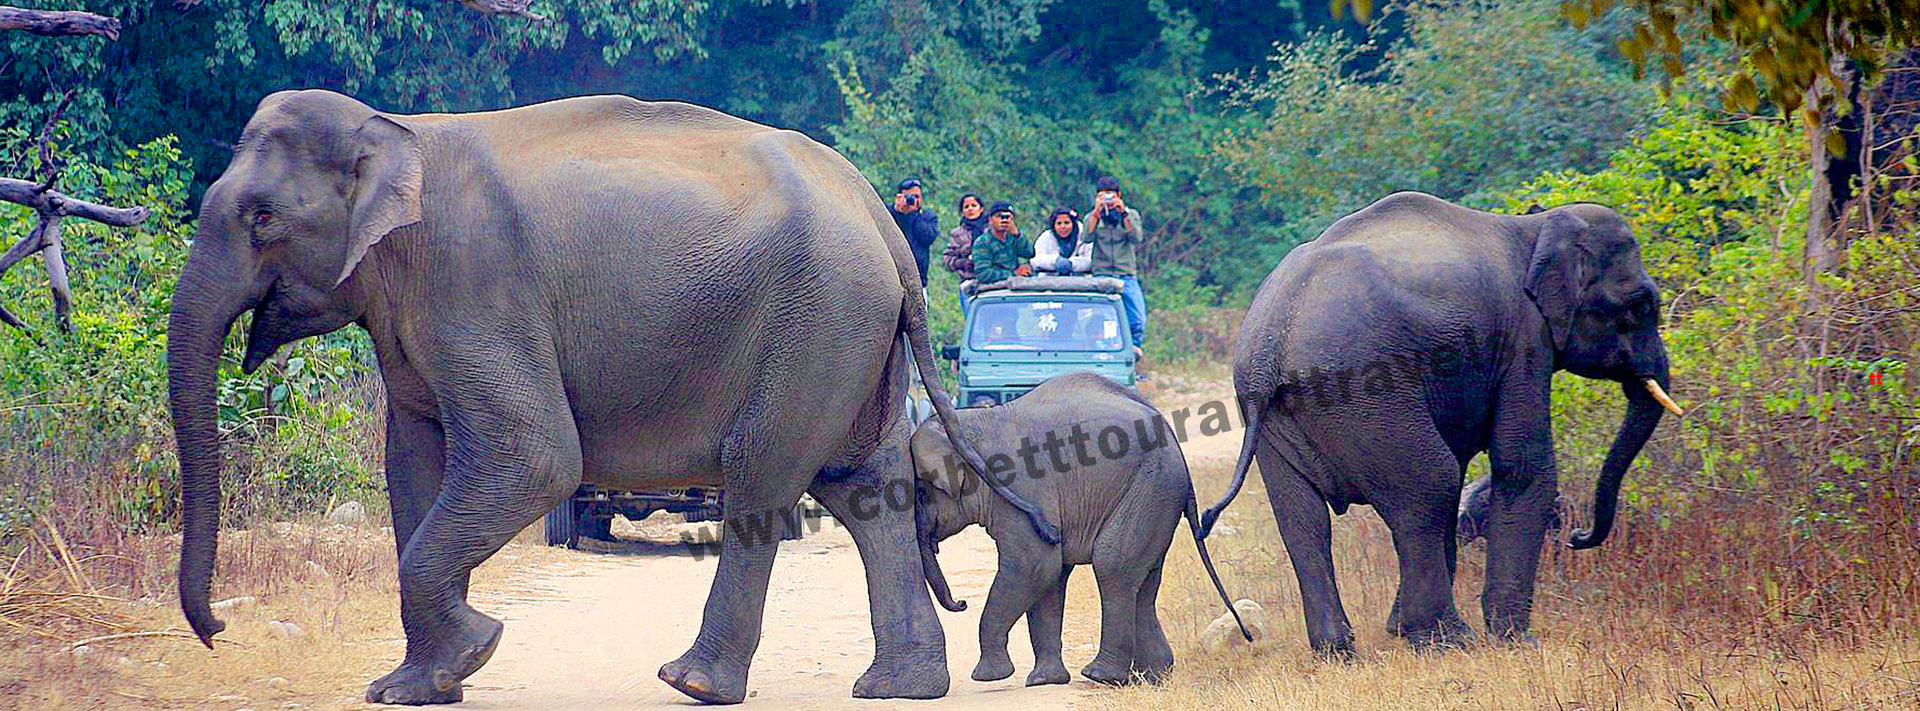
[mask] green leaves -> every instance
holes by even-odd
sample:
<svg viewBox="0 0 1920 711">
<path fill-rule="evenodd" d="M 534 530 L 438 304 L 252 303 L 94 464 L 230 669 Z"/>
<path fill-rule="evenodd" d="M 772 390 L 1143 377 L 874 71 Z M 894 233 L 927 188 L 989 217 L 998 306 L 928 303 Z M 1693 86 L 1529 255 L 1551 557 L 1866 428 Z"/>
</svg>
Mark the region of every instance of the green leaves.
<svg viewBox="0 0 1920 711">
<path fill-rule="evenodd" d="M 1518 183 L 1546 170 L 1597 166 L 1650 113 L 1652 94 L 1609 65 L 1591 49 L 1591 37 L 1561 28 L 1548 3 L 1478 1 L 1447 5 L 1408 5 L 1399 18 L 1405 36 L 1390 46 L 1351 42 L 1323 33 L 1280 47 L 1260 73 L 1224 76 L 1217 86 L 1229 104 L 1262 111 L 1261 127 L 1226 134 L 1218 145 L 1230 175 L 1261 188 L 1259 198 L 1283 214 L 1298 239 L 1310 238 L 1332 220 L 1396 190 L 1419 190 L 1454 199 Z M 1376 22 L 1374 37 L 1385 32 Z"/>
<path fill-rule="evenodd" d="M 1618 6 L 1640 18 L 1633 23 L 1630 36 L 1619 38 L 1618 49 L 1641 71 L 1656 57 L 1668 78 L 1677 78 L 1684 70 L 1684 50 L 1716 40 L 1733 45 L 1744 58 L 1746 70 L 1728 88 L 1728 107 L 1756 107 L 1760 96 L 1789 112 L 1797 108 L 1808 93 L 1826 94 L 1845 83 L 1833 70 L 1836 60 L 1851 59 L 1871 78 L 1888 55 L 1920 43 L 1920 0 L 1569 0 L 1561 5 L 1562 16 L 1577 27 Z M 1693 36 L 1682 41 L 1679 28 L 1693 28 Z"/>
</svg>

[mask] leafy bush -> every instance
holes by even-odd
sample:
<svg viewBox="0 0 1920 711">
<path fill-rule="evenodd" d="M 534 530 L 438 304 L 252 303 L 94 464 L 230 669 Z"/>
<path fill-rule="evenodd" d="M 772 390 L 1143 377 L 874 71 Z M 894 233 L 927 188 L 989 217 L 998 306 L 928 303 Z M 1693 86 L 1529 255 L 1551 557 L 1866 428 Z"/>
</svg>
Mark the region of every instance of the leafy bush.
<svg viewBox="0 0 1920 711">
<path fill-rule="evenodd" d="M 1262 71 L 1224 75 L 1216 87 L 1232 105 L 1261 113 L 1258 127 L 1231 133 L 1218 148 L 1232 176 L 1262 187 L 1261 200 L 1284 216 L 1287 245 L 1310 239 L 1333 220 L 1397 190 L 1418 190 L 1451 199 L 1513 184 L 1548 170 L 1596 168 L 1648 115 L 1653 92 L 1603 57 L 1589 37 L 1564 28 L 1546 0 L 1465 0 L 1461 2 L 1413 2 L 1375 22 L 1368 32 L 1378 39 L 1391 18 L 1401 21 L 1405 35 L 1384 47 L 1376 39 L 1359 43 L 1322 32 L 1279 48 Z"/>
<path fill-rule="evenodd" d="M 0 432 L 7 444 L 0 468 L 0 540 L 23 530 L 31 515 L 57 505 L 65 516 L 105 515 L 126 527 L 166 526 L 176 513 L 178 477 L 166 404 L 166 333 L 173 288 L 193 234 L 187 202 L 191 174 L 171 136 L 119 153 L 110 163 L 77 159 L 63 171 L 63 190 L 110 204 L 147 206 L 154 215 L 140 227 L 117 229 L 69 217 L 63 224 L 74 295 L 73 334 L 61 334 L 54 326 L 45 273 L 32 262 L 17 265 L 0 280 L 0 299 L 34 328 L 32 335 L 10 328 L 0 332 Z M 278 514 L 345 496 L 369 499 L 375 491 L 377 437 L 366 437 L 366 423 L 380 411 L 359 394 L 359 407 L 343 405 L 340 385 L 368 379 L 368 349 L 356 332 L 307 341 L 293 347 L 285 369 L 274 364 L 246 377 L 231 358 L 221 366 L 220 427 L 236 465 L 228 469 L 229 508 L 236 513 Z M 8 204 L 0 209 L 0 235 L 25 235 L 33 218 L 31 211 Z M 229 353 L 236 353 L 245 322 L 229 339 Z M 21 141 L 0 144 L 18 150 Z"/>
</svg>

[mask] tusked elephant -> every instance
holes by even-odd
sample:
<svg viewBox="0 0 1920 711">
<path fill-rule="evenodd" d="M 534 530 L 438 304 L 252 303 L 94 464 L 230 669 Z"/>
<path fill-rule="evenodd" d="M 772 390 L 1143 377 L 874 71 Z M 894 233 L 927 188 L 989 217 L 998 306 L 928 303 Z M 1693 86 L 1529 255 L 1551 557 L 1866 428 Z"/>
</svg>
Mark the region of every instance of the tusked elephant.
<svg viewBox="0 0 1920 711">
<path fill-rule="evenodd" d="M 985 527 L 996 543 L 998 567 L 980 623 L 981 658 L 971 676 L 977 681 L 997 681 L 1014 672 L 1007 650 L 1007 632 L 1025 614 L 1036 661 L 1026 685 L 1059 684 L 1070 681 L 1060 654 L 1066 584 L 1074 565 L 1092 564 L 1101 597 L 1100 649 L 1081 674 L 1099 683 L 1122 684 L 1140 678 L 1156 682 L 1173 666 L 1173 655 L 1160 624 L 1156 607 L 1164 559 L 1183 512 L 1197 535 L 1199 514 L 1183 452 L 1161 414 L 1138 394 L 1102 376 L 1085 372 L 1056 376 L 1010 404 L 959 412 L 988 458 L 988 477 L 999 476 L 1063 527 L 1064 544 L 1051 545 L 1039 540 L 1010 507 L 981 490 L 980 479 L 960 464 L 945 428 L 931 421 L 914 432 L 909 446 L 916 474 L 916 520 L 927 579 L 936 599 L 950 611 L 964 610 L 965 603 L 954 601 L 936 558 L 938 543 L 975 523 Z M 1203 540 L 1196 535 L 1199 557 L 1214 586 L 1236 620 L 1240 617 L 1221 583 Z M 1252 635 L 1242 624 L 1240 632 L 1251 642 Z"/>
<path fill-rule="evenodd" d="M 1660 294 L 1641 264 L 1638 243 L 1620 215 L 1598 204 L 1574 204 L 1512 217 L 1462 208 L 1423 193 L 1394 194 L 1334 223 L 1316 239 L 1291 250 L 1260 287 L 1238 335 L 1234 366 L 1235 393 L 1248 424 L 1230 490 L 1202 519 L 1207 531 L 1243 484 L 1250 462 L 1257 457 L 1277 525 L 1298 578 L 1309 642 L 1322 655 L 1351 657 L 1352 637 L 1333 574 L 1328 509 L 1343 514 L 1351 504 L 1371 504 L 1390 527 L 1398 556 L 1400 583 L 1387 627 L 1417 647 L 1454 646 L 1476 637 L 1455 608 L 1456 512 L 1466 465 L 1477 453 L 1489 452 L 1492 472 L 1484 617 L 1490 635 L 1507 640 L 1528 640 L 1536 568 L 1558 491 L 1549 412 L 1551 380 L 1556 371 L 1621 382 L 1627 412 L 1599 475 L 1592 528 L 1574 533 L 1572 548 L 1597 547 L 1610 533 L 1621 478 L 1660 420 L 1664 409 L 1682 414 L 1668 397 L 1668 359 L 1658 331 Z"/>
<path fill-rule="evenodd" d="M 396 540 L 406 657 L 399 667 L 367 688 L 368 701 L 409 704 L 458 702 L 462 680 L 488 661 L 503 626 L 465 603 L 469 572 L 583 482 L 628 489 L 723 485 L 729 529 L 695 643 L 658 673 L 671 686 L 705 703 L 743 700 L 777 542 L 749 535 L 753 516 L 780 516 L 807 491 L 849 526 L 866 568 L 877 658 L 852 689 L 860 697 L 939 697 L 949 688 L 942 629 L 927 596 L 910 513 L 889 510 L 855 517 L 849 497 L 912 485 L 903 402 L 906 347 L 927 383 L 935 383 L 914 259 L 869 184 L 841 156 L 812 140 L 700 107 L 611 96 L 573 98 L 497 112 L 411 116 L 382 113 L 339 93 L 309 90 L 268 95 L 245 127 L 230 165 L 204 196 L 194 243 L 173 301 L 168 349 L 169 395 L 182 473 L 181 607 L 204 642 L 224 628 L 207 606 L 217 538 L 221 457 L 215 422 L 216 370 L 227 331 L 242 313 L 253 313 L 242 367 L 250 372 L 286 343 L 356 324 L 370 333 L 388 394 L 386 473 Z M 1044 539 L 1058 533 L 1032 504 L 1010 497 Z M 952 405 L 937 387 L 928 391 L 941 418 L 953 423 Z M 962 436 L 961 452 L 976 468 L 985 466 Z"/>
</svg>

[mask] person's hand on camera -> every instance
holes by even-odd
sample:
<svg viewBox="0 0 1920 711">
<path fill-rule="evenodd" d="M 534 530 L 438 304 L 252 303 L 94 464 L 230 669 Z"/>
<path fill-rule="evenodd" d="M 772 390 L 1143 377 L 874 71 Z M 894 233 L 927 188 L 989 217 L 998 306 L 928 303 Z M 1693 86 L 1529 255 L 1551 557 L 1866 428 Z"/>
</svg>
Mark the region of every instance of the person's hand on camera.
<svg viewBox="0 0 1920 711">
<path fill-rule="evenodd" d="M 1065 257 L 1058 257 L 1056 260 L 1055 271 L 1063 275 L 1072 273 L 1072 264 L 1069 258 Z"/>
<path fill-rule="evenodd" d="M 904 192 L 896 193 L 893 205 L 894 211 L 904 213 L 909 211 L 907 196 Z"/>
</svg>

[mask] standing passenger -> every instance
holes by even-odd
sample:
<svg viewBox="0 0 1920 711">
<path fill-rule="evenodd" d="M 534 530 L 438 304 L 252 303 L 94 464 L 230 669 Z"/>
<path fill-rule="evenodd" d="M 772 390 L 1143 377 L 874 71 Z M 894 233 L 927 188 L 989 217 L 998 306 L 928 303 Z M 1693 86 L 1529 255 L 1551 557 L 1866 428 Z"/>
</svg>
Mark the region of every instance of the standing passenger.
<svg viewBox="0 0 1920 711">
<path fill-rule="evenodd" d="M 1096 276 L 1115 277 L 1123 281 L 1122 301 L 1129 321 L 1130 337 L 1136 356 L 1140 355 L 1146 328 L 1146 308 L 1143 294 L 1137 278 L 1137 250 L 1143 239 L 1140 213 L 1124 203 L 1119 182 L 1111 175 L 1098 179 L 1095 205 L 1085 221 L 1093 244 L 1091 271 Z"/>
<path fill-rule="evenodd" d="M 960 223 L 949 234 L 949 241 L 943 252 L 943 265 L 963 282 L 975 278 L 971 243 L 988 229 L 988 221 L 981 198 L 972 193 L 966 193 L 960 199 L 958 205 Z M 962 314 L 965 314 L 969 300 L 963 289 L 959 295 Z"/>
<path fill-rule="evenodd" d="M 923 289 L 926 283 L 929 263 L 929 248 L 938 236 L 938 217 L 926 209 L 923 202 L 924 192 L 922 184 L 918 179 L 910 178 L 901 182 L 890 208 L 894 220 L 907 239 L 916 262 Z"/>
</svg>

